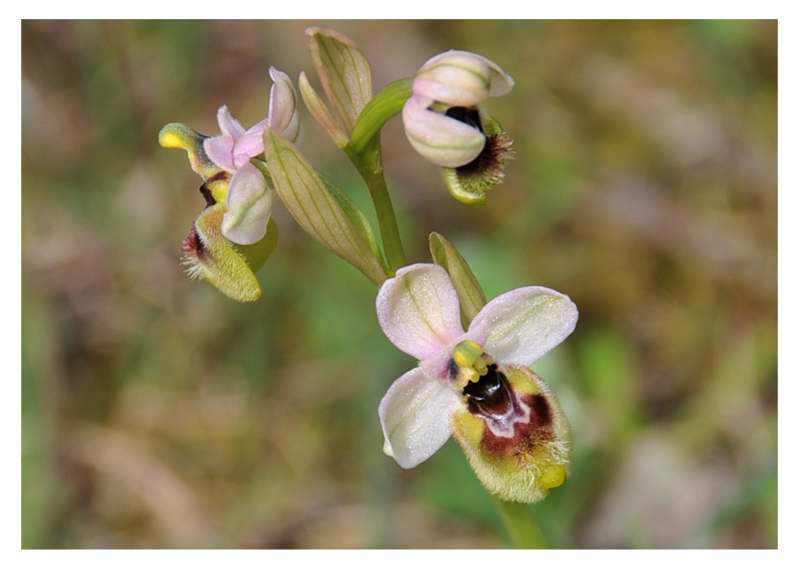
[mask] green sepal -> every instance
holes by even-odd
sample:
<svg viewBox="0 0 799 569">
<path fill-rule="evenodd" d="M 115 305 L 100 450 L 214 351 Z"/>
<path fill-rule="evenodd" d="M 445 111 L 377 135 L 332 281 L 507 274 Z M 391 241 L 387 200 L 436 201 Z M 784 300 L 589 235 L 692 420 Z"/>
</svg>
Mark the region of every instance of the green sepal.
<svg viewBox="0 0 799 569">
<path fill-rule="evenodd" d="M 169 123 L 160 130 L 158 137 L 160 145 L 165 148 L 176 148 L 186 150 L 192 170 L 202 177 L 204 181 L 224 173 L 206 154 L 203 145 L 204 140 L 208 137 L 199 133 L 182 123 Z"/>
<path fill-rule="evenodd" d="M 348 195 L 320 175 L 320 177 L 330 193 L 336 200 L 360 235 L 367 243 L 373 255 L 379 259 L 382 267 L 385 269 L 385 261 L 383 258 L 375 235 L 368 220 L 361 210 L 357 208 Z"/>
<path fill-rule="evenodd" d="M 386 273 L 382 260 L 376 250 L 376 242 L 366 219 L 340 191 L 331 188 L 308 163 L 295 146 L 268 129 L 264 134 L 264 143 L 266 163 L 275 189 L 285 207 L 301 227 L 324 246 L 357 268 L 376 284 L 381 284 L 386 278 Z"/>
<path fill-rule="evenodd" d="M 447 240 L 444 236 L 436 232 L 432 232 L 429 236 L 429 245 L 431 256 L 434 262 L 442 267 L 448 272 L 457 292 L 459 298 L 461 311 L 461 318 L 465 328 L 483 307 L 487 301 L 486 295 L 468 264 L 452 243 Z"/>
<path fill-rule="evenodd" d="M 496 119 L 486 113 L 483 108 L 479 108 L 481 122 L 486 139 L 485 147 L 479 156 L 469 164 L 455 168 L 442 168 L 443 179 L 450 194 L 454 198 L 462 203 L 469 205 L 484 204 L 486 200 L 488 191 L 503 180 L 505 175 L 505 163 L 513 157 L 512 140 Z"/>
<path fill-rule="evenodd" d="M 327 105 L 312 86 L 309 81 L 305 72 L 301 72 L 299 79 L 299 88 L 301 95 L 306 107 L 317 122 L 327 132 L 338 148 L 345 148 L 349 143 L 349 139 L 348 134 L 343 131 L 337 120 L 333 115 Z"/>
</svg>

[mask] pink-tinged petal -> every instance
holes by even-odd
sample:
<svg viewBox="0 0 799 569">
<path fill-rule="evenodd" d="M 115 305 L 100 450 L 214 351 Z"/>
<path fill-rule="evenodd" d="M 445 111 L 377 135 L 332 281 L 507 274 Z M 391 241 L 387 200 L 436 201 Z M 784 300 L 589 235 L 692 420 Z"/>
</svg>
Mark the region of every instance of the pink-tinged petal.
<svg viewBox="0 0 799 569">
<path fill-rule="evenodd" d="M 432 103 L 432 100 L 417 96 L 412 96 L 403 107 L 402 116 L 405 133 L 414 149 L 431 162 L 444 167 L 455 168 L 469 163 L 475 159 L 485 147 L 486 138 L 478 129 L 440 113 L 434 112 L 426 107 Z"/>
<path fill-rule="evenodd" d="M 248 163 L 239 169 L 231 179 L 227 200 L 227 210 L 224 215 L 221 226 L 223 235 L 229 240 L 237 244 L 246 245 L 256 243 L 264 237 L 271 212 L 272 202 L 272 193 L 267 187 L 265 178 L 257 168 Z"/>
<path fill-rule="evenodd" d="M 420 361 L 419 365 L 426 375 L 432 378 L 445 379 L 450 379 L 450 364 L 452 360 L 452 347 L 457 344 L 457 341 L 453 341 L 448 349 L 440 351 L 429 357 Z"/>
<path fill-rule="evenodd" d="M 453 412 L 463 405 L 460 396 L 446 381 L 427 377 L 420 368 L 415 368 L 397 379 L 390 387 L 379 405 L 379 416 L 385 440 L 384 452 L 395 459 L 400 466 L 407 469 L 414 467 L 428 458 L 446 443 L 452 432 L 451 419 Z"/>
<path fill-rule="evenodd" d="M 568 296 L 548 288 L 533 286 L 513 290 L 492 300 L 478 313 L 472 322 L 466 337 L 480 343 L 488 354 L 503 365 L 516 364 L 528 366 L 560 343 L 574 330 L 578 317 L 577 307 Z"/>
<path fill-rule="evenodd" d="M 219 167 L 229 172 L 234 172 L 237 168 L 234 162 L 233 153 L 234 142 L 231 137 L 222 135 L 205 139 L 203 143 L 203 147 L 207 156 Z"/>
<path fill-rule="evenodd" d="M 463 334 L 460 318 L 457 294 L 445 270 L 439 266 L 432 264 L 415 264 L 400 269 L 394 277 L 385 281 L 378 294 L 376 304 L 379 323 L 389 340 L 402 351 L 422 361 L 448 348 L 451 342 Z"/>
<path fill-rule="evenodd" d="M 224 135 L 236 139 L 244 134 L 245 130 L 239 122 L 239 121 L 234 118 L 225 104 L 218 109 L 217 118 L 220 130 Z"/>
<path fill-rule="evenodd" d="M 507 94 L 512 88 L 514 83 L 512 78 L 494 62 L 480 55 L 464 51 L 452 50 L 433 57 L 424 64 L 417 74 L 413 86 L 414 94 L 424 96 L 451 106 L 473 107 L 484 101 L 487 97 Z"/>
<path fill-rule="evenodd" d="M 263 153 L 263 132 L 248 133 L 237 139 L 234 144 L 233 153 L 237 168 L 248 162 L 250 158 L 255 157 Z"/>
<path fill-rule="evenodd" d="M 269 119 L 265 118 L 248 129 L 245 133 L 245 135 L 256 134 L 263 136 L 264 131 L 269 127 Z"/>
<path fill-rule="evenodd" d="M 296 140 L 299 130 L 299 117 L 297 111 L 297 93 L 288 75 L 270 66 L 269 73 L 274 83 L 270 92 L 268 119 L 271 128 L 279 135 L 287 140 L 292 141 Z"/>
</svg>

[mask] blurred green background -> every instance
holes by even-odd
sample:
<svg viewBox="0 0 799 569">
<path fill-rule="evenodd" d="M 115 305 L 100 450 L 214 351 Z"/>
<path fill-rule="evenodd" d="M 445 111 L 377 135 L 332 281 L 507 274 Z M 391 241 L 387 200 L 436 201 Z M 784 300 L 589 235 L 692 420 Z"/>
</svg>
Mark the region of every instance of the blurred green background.
<svg viewBox="0 0 799 569">
<path fill-rule="evenodd" d="M 383 453 L 376 406 L 389 383 L 413 364 L 382 336 L 373 309 L 375 289 L 362 275 L 309 239 L 278 204 L 279 249 L 259 274 L 265 294 L 255 305 L 237 305 L 206 284 L 188 281 L 178 264 L 180 243 L 204 203 L 183 153 L 158 148 L 157 132 L 165 122 L 182 121 L 205 133 L 216 133 L 215 110 L 225 102 L 247 126 L 266 116 L 269 64 L 296 76 L 312 69 L 303 31 L 307 25 L 328 25 L 354 38 L 371 61 L 376 87 L 414 72 L 428 57 L 450 48 L 472 50 L 495 60 L 517 80 L 512 94 L 489 103 L 515 140 L 516 158 L 485 207 L 466 207 L 449 198 L 436 169 L 411 151 L 397 119 L 383 132 L 386 166 L 410 260 L 427 261 L 426 234 L 437 229 L 457 244 L 491 297 L 521 285 L 540 284 L 565 292 L 575 300 L 582 314 L 575 334 L 534 367 L 555 389 L 573 426 L 574 450 L 571 480 L 533 509 L 552 544 L 561 547 L 775 547 L 777 538 L 777 229 L 777 22 L 528 22 L 524 21 L 264 22 L 23 22 L 22 26 L 23 320 L 22 325 L 23 547 L 503 547 L 508 544 L 498 516 L 453 440 L 423 466 L 405 472 Z M 372 216 L 366 193 L 353 168 L 303 109 L 301 148 L 319 170 L 339 184 Z"/>
</svg>

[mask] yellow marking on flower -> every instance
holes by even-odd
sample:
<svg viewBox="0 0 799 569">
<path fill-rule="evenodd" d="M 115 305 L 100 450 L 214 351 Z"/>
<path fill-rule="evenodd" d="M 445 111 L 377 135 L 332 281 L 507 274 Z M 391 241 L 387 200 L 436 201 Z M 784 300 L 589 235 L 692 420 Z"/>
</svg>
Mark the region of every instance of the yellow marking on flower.
<svg viewBox="0 0 799 569">
<path fill-rule="evenodd" d="M 457 345 L 453 351 L 453 359 L 458 366 L 462 368 L 471 368 L 475 363 L 483 354 L 483 348 L 475 342 L 471 340 L 464 340 Z"/>
<path fill-rule="evenodd" d="M 566 481 L 567 475 L 566 467 L 561 464 L 553 464 L 544 468 L 539 479 L 539 485 L 543 488 L 548 490 L 559 487 Z"/>
<path fill-rule="evenodd" d="M 454 429 L 458 436 L 474 446 L 478 446 L 483 437 L 485 426 L 483 420 L 470 413 L 467 409 L 463 409 L 456 412 L 453 417 Z"/>
<path fill-rule="evenodd" d="M 216 203 L 221 203 L 226 204 L 229 187 L 229 179 L 220 179 L 205 183 Z"/>
<path fill-rule="evenodd" d="M 515 391 L 520 394 L 531 395 L 537 395 L 541 392 L 538 386 L 529 375 L 515 368 L 510 368 L 508 373 L 506 375 L 514 390 Z"/>
<path fill-rule="evenodd" d="M 484 352 L 483 348 L 477 343 L 471 340 L 464 340 L 455 347 L 452 353 L 452 358 L 458 368 L 458 374 L 456 382 L 457 386 L 462 389 L 471 382 L 477 382 L 484 375 L 488 372 L 488 366 L 494 363 L 492 358 Z"/>
<path fill-rule="evenodd" d="M 159 144 L 165 148 L 183 149 L 187 152 L 191 168 L 206 181 L 223 171 L 211 161 L 205 153 L 203 146 L 205 137 L 182 123 L 169 123 L 161 129 L 158 136 Z"/>
</svg>

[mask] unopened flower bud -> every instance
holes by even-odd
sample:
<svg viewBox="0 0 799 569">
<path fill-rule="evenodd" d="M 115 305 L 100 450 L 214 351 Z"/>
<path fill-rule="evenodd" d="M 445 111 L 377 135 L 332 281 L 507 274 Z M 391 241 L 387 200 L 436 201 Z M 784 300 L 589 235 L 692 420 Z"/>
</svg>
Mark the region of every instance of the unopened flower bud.
<svg viewBox="0 0 799 569">
<path fill-rule="evenodd" d="M 445 168 L 445 181 L 452 196 L 464 203 L 482 203 L 487 190 L 501 181 L 504 175 L 504 163 L 510 156 L 511 140 L 482 106 L 487 98 L 507 94 L 513 87 L 513 79 L 493 62 L 479 55 L 468 52 L 452 50 L 434 57 L 427 61 L 418 72 L 413 82 L 412 95 L 403 108 L 403 123 L 409 140 L 414 149 L 431 162 Z"/>
</svg>

